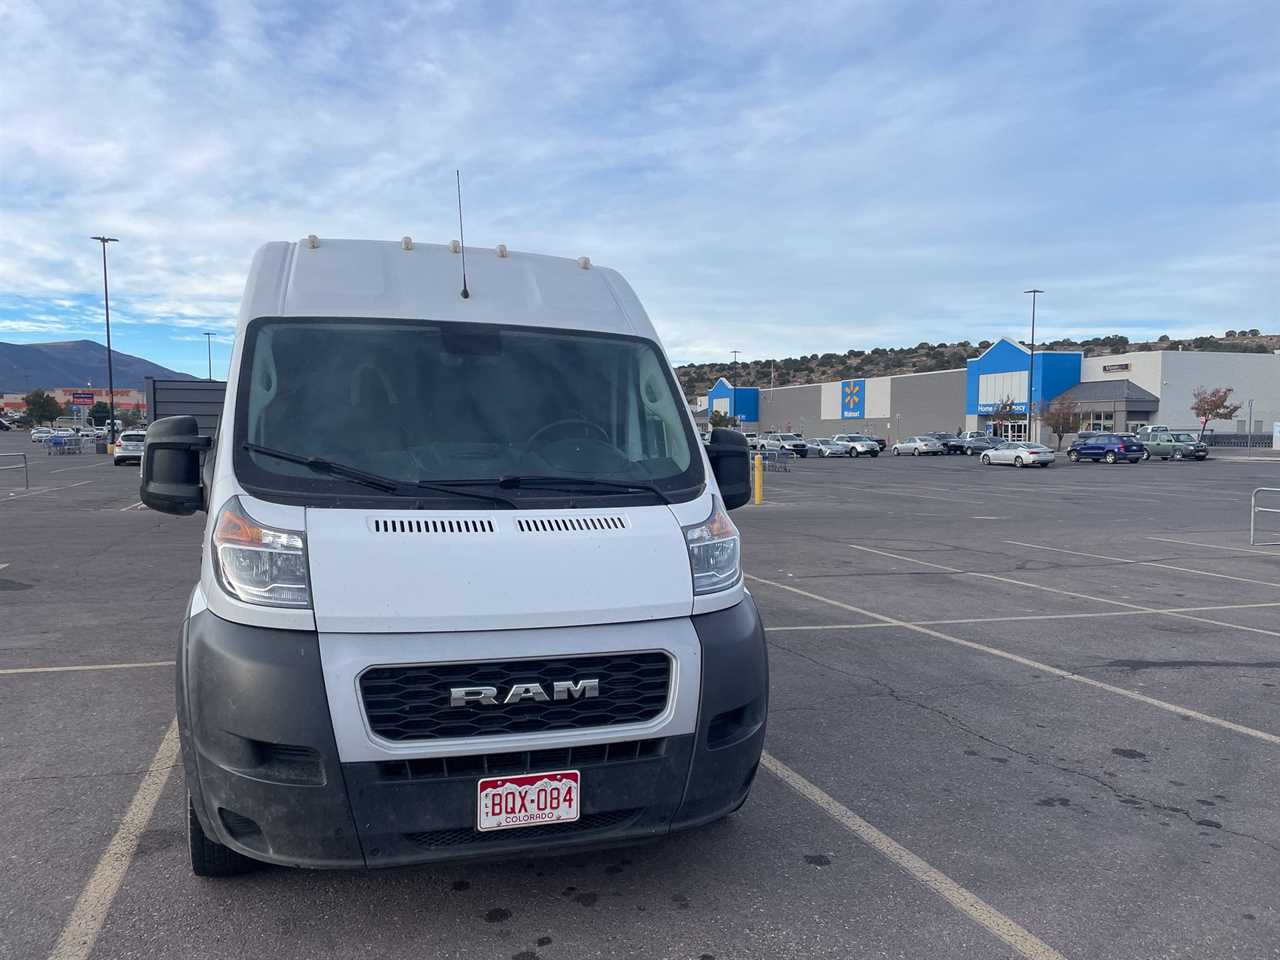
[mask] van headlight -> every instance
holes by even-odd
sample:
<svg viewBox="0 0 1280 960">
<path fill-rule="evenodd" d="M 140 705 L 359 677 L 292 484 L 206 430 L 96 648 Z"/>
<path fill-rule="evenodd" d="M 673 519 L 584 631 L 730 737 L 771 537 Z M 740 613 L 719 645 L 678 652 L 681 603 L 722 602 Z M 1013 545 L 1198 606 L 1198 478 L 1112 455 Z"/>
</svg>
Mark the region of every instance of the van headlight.
<svg viewBox="0 0 1280 960">
<path fill-rule="evenodd" d="M 215 523 L 212 541 L 213 568 L 219 584 L 230 596 L 248 603 L 269 606 L 305 608 L 311 605 L 308 580 L 305 534 L 300 531 L 281 530 L 265 527 L 248 517 L 234 496 L 222 508 Z"/>
<path fill-rule="evenodd" d="M 718 497 L 713 497 L 712 511 L 708 519 L 701 523 L 683 528 L 691 565 L 694 595 L 699 595 L 717 592 L 734 586 L 741 577 L 739 532 L 724 509 Z"/>
</svg>

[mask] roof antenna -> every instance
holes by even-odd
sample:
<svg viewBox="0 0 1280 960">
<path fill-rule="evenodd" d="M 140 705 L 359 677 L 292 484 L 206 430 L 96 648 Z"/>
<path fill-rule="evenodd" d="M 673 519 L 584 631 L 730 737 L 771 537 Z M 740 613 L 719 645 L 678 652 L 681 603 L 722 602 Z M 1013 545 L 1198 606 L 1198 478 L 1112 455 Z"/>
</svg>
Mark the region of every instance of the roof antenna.
<svg viewBox="0 0 1280 960">
<path fill-rule="evenodd" d="M 460 170 L 455 169 L 457 189 L 457 197 L 459 220 L 459 228 L 462 278 L 461 296 L 464 299 L 468 299 L 470 295 L 467 284 L 465 265 L 465 238 L 463 232 L 463 222 L 460 177 Z"/>
</svg>

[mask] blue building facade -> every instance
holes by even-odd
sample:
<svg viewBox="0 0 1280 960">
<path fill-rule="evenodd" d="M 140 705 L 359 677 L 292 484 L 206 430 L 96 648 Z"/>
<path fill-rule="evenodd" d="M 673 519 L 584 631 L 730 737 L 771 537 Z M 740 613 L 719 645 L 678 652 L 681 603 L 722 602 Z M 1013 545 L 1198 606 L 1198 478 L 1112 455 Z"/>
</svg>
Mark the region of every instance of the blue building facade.
<svg viewBox="0 0 1280 960">
<path fill-rule="evenodd" d="M 734 387 L 721 376 L 707 394 L 709 414 L 718 411 L 730 417 L 735 417 L 742 423 L 756 423 L 759 418 L 759 389 L 752 387 Z"/>
<path fill-rule="evenodd" d="M 1036 352 L 1032 362 L 1028 348 L 1003 337 L 978 357 L 967 361 L 966 398 L 966 414 L 971 417 L 987 416 L 1005 400 L 1011 401 L 1013 411 L 1025 414 L 1027 406 L 1027 377 L 1029 361 L 1034 365 L 1032 381 L 1032 402 L 1034 406 L 1050 403 L 1056 397 L 1081 381 L 1082 352 Z"/>
</svg>

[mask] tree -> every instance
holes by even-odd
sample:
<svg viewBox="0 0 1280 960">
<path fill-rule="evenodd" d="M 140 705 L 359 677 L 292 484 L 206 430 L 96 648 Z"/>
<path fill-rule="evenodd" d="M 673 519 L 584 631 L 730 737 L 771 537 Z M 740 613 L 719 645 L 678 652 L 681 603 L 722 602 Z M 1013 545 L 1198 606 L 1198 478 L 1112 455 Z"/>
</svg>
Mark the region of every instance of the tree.
<svg viewBox="0 0 1280 960">
<path fill-rule="evenodd" d="M 727 415 L 720 411 L 712 411 L 709 418 L 709 423 L 712 428 L 721 428 L 736 427 L 738 424 L 738 420 Z"/>
<path fill-rule="evenodd" d="M 26 395 L 24 399 L 28 416 L 37 423 L 45 423 L 52 424 L 58 417 L 63 415 L 62 407 L 55 398 L 42 389 L 37 388 Z"/>
<path fill-rule="evenodd" d="M 1158 337 L 1158 342 L 1163 343 L 1170 343 L 1170 338 L 1168 334 L 1163 334 Z"/>
<path fill-rule="evenodd" d="M 1057 438 L 1057 448 L 1060 449 L 1064 434 L 1075 432 L 1077 424 L 1077 416 L 1074 404 L 1063 396 L 1058 396 L 1041 414 L 1041 420 Z"/>
<path fill-rule="evenodd" d="M 104 425 L 110 416 L 110 408 L 108 404 L 102 401 L 98 401 L 93 404 L 88 415 L 91 421 L 96 425 Z"/>
<path fill-rule="evenodd" d="M 1212 420 L 1232 420 L 1243 404 L 1231 401 L 1231 396 L 1234 391 L 1232 387 L 1223 387 L 1208 389 L 1203 386 L 1197 386 L 1193 392 L 1193 402 L 1189 410 L 1201 421 L 1200 439 L 1202 440 L 1208 423 Z"/>
<path fill-rule="evenodd" d="M 120 409 L 116 411 L 117 417 L 121 422 L 123 428 L 130 428 L 136 426 L 141 422 L 141 418 L 137 411 L 132 409 Z"/>
<path fill-rule="evenodd" d="M 1248 330 L 1248 335 L 1251 337 L 1257 337 L 1261 334 L 1258 328 L 1252 328 Z"/>
<path fill-rule="evenodd" d="M 1237 332 L 1234 330 L 1226 330 L 1225 333 L 1225 338 L 1234 338 L 1237 336 Z"/>
</svg>

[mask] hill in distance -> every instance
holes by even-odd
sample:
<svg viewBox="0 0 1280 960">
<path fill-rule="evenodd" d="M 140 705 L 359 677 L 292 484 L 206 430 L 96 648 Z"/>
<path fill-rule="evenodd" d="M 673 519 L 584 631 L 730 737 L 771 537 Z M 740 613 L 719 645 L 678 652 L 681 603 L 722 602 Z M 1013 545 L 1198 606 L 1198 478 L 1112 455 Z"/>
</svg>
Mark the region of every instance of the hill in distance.
<svg viewBox="0 0 1280 960">
<path fill-rule="evenodd" d="M 0 393 L 25 393 L 37 388 L 51 389 L 63 387 L 76 387 L 91 383 L 96 387 L 107 387 L 106 347 L 93 340 L 68 341 L 30 344 L 0 343 Z M 175 371 L 145 359 L 112 349 L 112 372 L 115 388 L 143 390 L 148 376 L 160 379 L 198 379 L 189 374 Z"/>
<path fill-rule="evenodd" d="M 953 343 L 921 343 L 914 347 L 871 349 L 793 357 L 724 363 L 686 364 L 675 369 L 687 399 L 705 395 L 718 378 L 722 376 L 735 386 L 751 387 L 787 386 L 852 379 L 963 368 L 967 359 L 975 358 L 992 344 L 985 339 L 976 344 L 966 340 Z M 1222 337 L 1206 336 L 1174 340 L 1165 335 L 1155 341 L 1133 342 L 1121 334 L 1077 341 L 1067 338 L 1036 344 L 1036 350 L 1081 350 L 1088 356 L 1142 351 L 1179 350 L 1268 353 L 1280 349 L 1280 334 L 1263 334 L 1254 329 L 1228 332 Z"/>
</svg>

